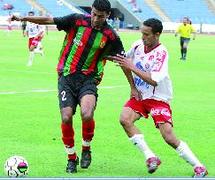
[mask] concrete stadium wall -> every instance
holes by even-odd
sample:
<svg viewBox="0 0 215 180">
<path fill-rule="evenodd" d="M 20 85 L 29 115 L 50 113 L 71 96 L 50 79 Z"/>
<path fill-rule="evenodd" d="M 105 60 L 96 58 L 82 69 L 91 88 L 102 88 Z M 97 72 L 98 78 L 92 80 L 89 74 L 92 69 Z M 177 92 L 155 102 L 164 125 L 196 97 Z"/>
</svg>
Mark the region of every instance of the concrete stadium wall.
<svg viewBox="0 0 215 180">
<path fill-rule="evenodd" d="M 93 5 L 94 0 L 68 0 L 71 1 L 73 3 L 77 4 L 79 6 L 87 6 L 91 7 L 92 3 Z M 116 7 L 116 2 L 117 4 L 116 0 L 109 0 L 112 6 L 112 7 Z"/>
<path fill-rule="evenodd" d="M 112 9 L 113 8 L 116 8 L 121 12 L 124 14 L 124 20 L 125 26 L 129 24 L 131 24 L 135 27 L 140 27 L 140 20 L 139 20 L 130 12 L 117 1 L 115 0 L 109 0 L 111 4 Z M 91 6 L 94 1 L 95 0 L 69 0 L 73 3 L 79 6 L 90 7 L 91 7 Z"/>
<path fill-rule="evenodd" d="M 196 29 L 197 33 L 204 33 L 211 34 L 215 34 L 215 25 L 213 24 L 193 24 L 194 28 Z M 175 32 L 175 31 L 180 24 L 180 23 L 167 22 L 163 22 L 163 28 L 164 26 L 163 31 L 166 32 Z M 8 24 L 8 16 L 0 16 L 0 25 L 2 28 L 6 28 Z M 21 22 L 15 21 L 14 22 L 13 20 L 12 25 L 14 28 L 18 28 L 21 27 Z M 52 25 L 53 29 L 55 29 L 54 27 L 56 26 Z"/>
</svg>

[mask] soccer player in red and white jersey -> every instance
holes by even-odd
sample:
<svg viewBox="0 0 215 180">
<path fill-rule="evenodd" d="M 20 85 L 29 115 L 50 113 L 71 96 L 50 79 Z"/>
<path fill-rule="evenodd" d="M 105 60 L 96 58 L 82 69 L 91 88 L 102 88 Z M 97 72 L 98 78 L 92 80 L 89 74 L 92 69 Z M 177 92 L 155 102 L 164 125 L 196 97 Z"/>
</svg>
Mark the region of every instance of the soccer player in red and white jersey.
<svg viewBox="0 0 215 180">
<path fill-rule="evenodd" d="M 28 66 L 32 66 L 35 53 L 39 53 L 40 54 L 43 56 L 43 50 L 41 41 L 44 36 L 45 32 L 45 26 L 36 24 L 35 23 L 27 22 L 26 29 L 26 35 L 28 36 L 29 40 L 28 44 L 29 52 L 29 59 L 27 65 Z M 34 16 L 34 12 L 32 11 L 31 11 L 27 14 L 30 16 Z"/>
<path fill-rule="evenodd" d="M 12 30 L 12 23 L 11 19 L 12 15 L 10 11 L 7 19 L 7 31 L 9 34 Z"/>
<path fill-rule="evenodd" d="M 163 27 L 162 23 L 157 19 L 151 18 L 143 22 L 143 26 L 141 30 L 142 35 L 142 39 L 134 43 L 131 49 L 127 53 L 126 57 L 120 56 L 121 55 L 109 57 L 121 66 L 129 82 L 131 89 L 131 94 L 130 98 L 126 103 L 123 108 L 120 119 L 120 122 L 131 142 L 145 155 L 148 172 L 151 173 L 155 172 L 161 162 L 160 160 L 149 147 L 145 141 L 143 135 L 140 131 L 133 123 L 142 117 L 148 118 L 149 113 L 152 116 L 155 126 L 160 132 L 165 142 L 175 149 L 178 154 L 186 161 L 194 167 L 194 177 L 202 177 L 206 176 L 208 172 L 201 162 L 197 158 L 190 149 L 188 145 L 183 141 L 178 139 L 173 132 L 172 110 L 169 104 L 172 97 L 172 86 L 168 71 L 168 52 L 164 45 L 160 44 L 159 39 L 161 32 L 162 34 Z"/>
</svg>

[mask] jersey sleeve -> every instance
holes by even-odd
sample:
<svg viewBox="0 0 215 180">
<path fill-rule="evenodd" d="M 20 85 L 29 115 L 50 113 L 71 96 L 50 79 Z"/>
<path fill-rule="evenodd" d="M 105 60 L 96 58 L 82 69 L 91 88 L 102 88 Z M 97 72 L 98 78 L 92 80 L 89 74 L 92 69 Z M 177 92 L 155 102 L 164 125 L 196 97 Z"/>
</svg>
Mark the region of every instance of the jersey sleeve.
<svg viewBox="0 0 215 180">
<path fill-rule="evenodd" d="M 62 30 L 67 31 L 72 28 L 75 24 L 76 19 L 79 17 L 79 14 L 78 14 L 74 13 L 76 14 L 71 14 L 66 16 L 60 17 L 56 17 L 54 18 L 54 22 L 56 25 L 58 30 L 60 31 Z"/>
<path fill-rule="evenodd" d="M 111 44 L 112 44 L 110 54 L 113 55 L 120 54 L 121 55 L 125 55 L 125 51 L 121 40 L 118 35 L 116 38 L 116 39 L 113 40 Z"/>
<path fill-rule="evenodd" d="M 137 40 L 139 41 L 134 42 L 131 47 L 126 53 L 126 57 L 129 58 L 133 58 L 134 56 L 135 50 L 142 44 L 142 40 Z"/>
<path fill-rule="evenodd" d="M 168 53 L 166 49 L 164 48 L 161 49 L 161 50 L 156 53 L 156 58 L 152 68 L 151 75 L 152 80 L 156 81 L 158 83 L 164 79 L 164 78 L 168 76 Z"/>
</svg>

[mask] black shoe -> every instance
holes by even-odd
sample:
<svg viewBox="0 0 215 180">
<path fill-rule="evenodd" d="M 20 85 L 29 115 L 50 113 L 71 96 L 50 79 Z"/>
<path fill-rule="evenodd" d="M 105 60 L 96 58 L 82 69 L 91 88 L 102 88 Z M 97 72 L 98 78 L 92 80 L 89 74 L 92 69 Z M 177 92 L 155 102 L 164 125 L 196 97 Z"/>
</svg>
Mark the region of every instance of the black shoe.
<svg viewBox="0 0 215 180">
<path fill-rule="evenodd" d="M 89 150 L 84 150 L 86 151 L 82 151 L 81 162 L 80 160 L 81 166 L 81 168 L 88 168 L 91 163 L 91 151 Z"/>
<path fill-rule="evenodd" d="M 68 160 L 68 163 L 66 168 L 66 172 L 69 173 L 77 173 L 77 166 L 79 163 L 79 159 L 77 156 L 76 160 Z"/>
</svg>

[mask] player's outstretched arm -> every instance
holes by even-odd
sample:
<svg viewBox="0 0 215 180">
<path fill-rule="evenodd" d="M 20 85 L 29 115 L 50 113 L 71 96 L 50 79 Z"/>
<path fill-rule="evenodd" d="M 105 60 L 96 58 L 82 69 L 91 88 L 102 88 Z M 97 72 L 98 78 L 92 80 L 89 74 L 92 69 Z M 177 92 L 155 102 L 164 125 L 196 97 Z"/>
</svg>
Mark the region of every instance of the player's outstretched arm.
<svg viewBox="0 0 215 180">
<path fill-rule="evenodd" d="M 45 24 L 43 25 L 48 24 L 54 24 L 54 21 L 52 17 L 38 16 L 39 17 L 35 16 L 27 16 L 21 17 L 23 16 L 17 16 L 13 15 L 11 18 L 12 21 L 27 21 L 38 24 Z"/>
</svg>

